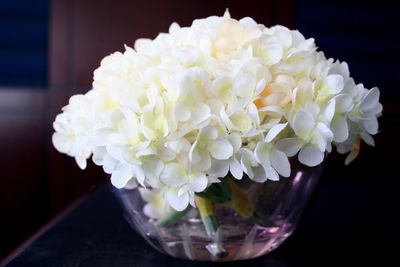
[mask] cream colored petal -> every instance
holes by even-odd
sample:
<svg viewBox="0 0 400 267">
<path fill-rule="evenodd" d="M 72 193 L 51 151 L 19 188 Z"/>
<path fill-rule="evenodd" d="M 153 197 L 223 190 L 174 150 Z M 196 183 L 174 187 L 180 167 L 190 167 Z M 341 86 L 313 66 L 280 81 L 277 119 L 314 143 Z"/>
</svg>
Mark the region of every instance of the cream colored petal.
<svg viewBox="0 0 400 267">
<path fill-rule="evenodd" d="M 301 149 L 298 157 L 299 161 L 307 166 L 312 167 L 319 165 L 323 160 L 324 158 L 324 153 L 320 151 L 318 147 L 314 146 L 306 146 Z"/>
<path fill-rule="evenodd" d="M 188 206 L 189 202 L 189 197 L 188 193 L 180 194 L 182 195 L 178 196 L 178 192 L 173 189 L 166 191 L 165 196 L 166 201 L 168 202 L 171 207 L 178 211 L 182 211 Z"/>
<path fill-rule="evenodd" d="M 196 173 L 189 176 L 188 187 L 191 191 L 197 192 L 201 192 L 205 190 L 207 186 L 208 182 L 208 180 L 205 174 L 203 173 Z"/>
<path fill-rule="evenodd" d="M 225 160 L 231 157 L 233 153 L 233 148 L 229 141 L 223 139 L 219 139 L 219 140 L 210 141 L 208 146 L 208 150 L 212 156 L 214 158 L 220 160 Z"/>
<path fill-rule="evenodd" d="M 334 141 L 338 143 L 340 143 L 346 141 L 349 135 L 349 132 L 347 120 L 345 117 L 341 116 L 335 116 L 335 117 L 331 123 L 331 129 L 334 135 L 333 140 Z"/>
<path fill-rule="evenodd" d="M 213 160 L 210 169 L 208 170 L 208 174 L 212 176 L 219 177 L 225 177 L 227 174 L 229 170 L 230 166 L 230 161 L 228 160 Z"/>
<path fill-rule="evenodd" d="M 289 161 L 285 153 L 282 152 L 277 150 L 273 149 L 270 154 L 270 159 L 272 167 L 282 176 L 285 177 L 289 177 L 291 172 L 291 169 Z"/>
<path fill-rule="evenodd" d="M 52 142 L 54 146 L 59 152 L 64 153 L 69 153 L 70 149 L 71 150 L 73 143 L 72 145 L 72 140 L 65 135 L 61 134 L 62 133 L 55 132 L 52 136 Z"/>
<path fill-rule="evenodd" d="M 379 126 L 378 121 L 376 117 L 372 117 L 368 119 L 363 121 L 363 125 L 365 129 L 369 134 L 374 135 L 378 133 L 378 130 Z"/>
<path fill-rule="evenodd" d="M 238 162 L 236 158 L 235 158 L 230 161 L 230 167 L 229 165 L 230 171 L 233 177 L 239 180 L 242 179 L 243 175 L 243 170 L 239 162 Z"/>
<path fill-rule="evenodd" d="M 302 141 L 298 138 L 287 138 L 279 140 L 278 140 L 276 144 L 275 145 L 276 149 L 277 149 L 284 152 L 288 157 L 292 157 L 292 156 L 296 155 L 303 145 Z"/>
<path fill-rule="evenodd" d="M 160 176 L 160 180 L 167 185 L 174 187 L 181 185 L 184 181 L 185 176 L 186 176 L 185 172 L 182 166 L 176 163 L 170 163 L 165 165 L 164 169 Z"/>
<path fill-rule="evenodd" d="M 315 124 L 315 119 L 309 112 L 302 110 L 295 114 L 292 127 L 295 132 L 299 137 L 304 138 L 309 137 L 309 132 L 313 129 Z"/>
<path fill-rule="evenodd" d="M 281 132 L 285 129 L 288 123 L 283 123 L 273 126 L 268 132 L 268 133 L 265 138 L 265 142 L 269 143 L 270 142 Z"/>
<path fill-rule="evenodd" d="M 379 103 L 380 93 L 379 89 L 376 87 L 375 87 L 370 90 L 369 90 L 363 99 L 361 103 L 361 106 L 363 110 L 368 110 L 373 108 Z"/>
<path fill-rule="evenodd" d="M 131 167 L 127 164 L 119 164 L 114 170 L 111 176 L 111 183 L 117 188 L 123 188 L 127 183 L 133 176 L 133 173 Z"/>
</svg>

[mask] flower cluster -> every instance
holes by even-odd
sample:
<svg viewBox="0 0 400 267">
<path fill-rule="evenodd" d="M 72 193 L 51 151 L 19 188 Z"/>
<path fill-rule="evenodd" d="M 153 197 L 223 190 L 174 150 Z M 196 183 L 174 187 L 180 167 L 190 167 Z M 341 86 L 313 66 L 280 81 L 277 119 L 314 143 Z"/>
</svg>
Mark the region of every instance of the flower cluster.
<svg viewBox="0 0 400 267">
<path fill-rule="evenodd" d="M 53 143 L 59 151 L 74 157 L 81 168 L 85 168 L 87 159 L 91 156 L 95 164 L 103 166 L 105 172 L 110 174 L 113 185 L 119 188 L 138 185 L 158 190 L 156 195 L 143 191 L 147 198 L 157 198 L 158 207 L 147 207 L 154 216 L 166 209 L 158 197 L 162 196 L 170 206 L 177 210 L 184 210 L 190 202 L 194 206 L 194 194 L 205 190 L 210 184 L 218 182 L 229 173 L 238 180 L 245 175 L 256 182 L 264 182 L 290 176 L 291 169 L 288 157 L 298 156 L 299 161 L 308 166 L 316 166 L 322 162 L 326 153 L 335 146 L 340 153 L 349 153 L 347 163 L 357 155 L 360 139 L 371 145 L 375 144 L 372 137 L 378 130 L 377 118 L 382 110 L 377 87 L 369 90 L 361 84 L 356 84 L 350 76 L 347 64 L 326 58 L 316 47 L 313 39 L 305 39 L 301 33 L 279 26 L 268 28 L 248 17 L 238 20 L 232 19 L 227 11 L 223 17 L 214 16 L 194 21 L 191 27 L 181 27 L 174 23 L 170 26 L 169 33 L 161 33 L 154 40 L 144 39 L 137 40 L 134 48 L 127 47 L 124 53 L 117 52 L 105 57 L 94 74 L 93 89 L 85 94 L 71 97 L 70 102 L 56 118 L 54 125 Z"/>
</svg>

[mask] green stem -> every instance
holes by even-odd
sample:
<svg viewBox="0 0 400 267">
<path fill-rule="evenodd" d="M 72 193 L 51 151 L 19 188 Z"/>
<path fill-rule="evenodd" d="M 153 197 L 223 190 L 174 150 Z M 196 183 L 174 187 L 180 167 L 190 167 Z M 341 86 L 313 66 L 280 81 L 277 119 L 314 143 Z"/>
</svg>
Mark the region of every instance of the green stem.
<svg viewBox="0 0 400 267">
<path fill-rule="evenodd" d="M 215 235 L 217 231 L 219 226 L 215 215 L 215 204 L 205 198 L 197 196 L 195 196 L 195 200 L 198 211 L 203 222 L 208 235 L 210 236 L 214 236 Z"/>
<path fill-rule="evenodd" d="M 201 218 L 205 228 L 208 236 L 212 238 L 214 242 L 207 245 L 206 247 L 211 254 L 220 259 L 226 257 L 228 254 L 222 246 L 220 239 L 219 229 L 219 225 L 216 216 L 215 204 L 207 199 L 196 195 L 195 198 L 196 206 Z"/>
</svg>

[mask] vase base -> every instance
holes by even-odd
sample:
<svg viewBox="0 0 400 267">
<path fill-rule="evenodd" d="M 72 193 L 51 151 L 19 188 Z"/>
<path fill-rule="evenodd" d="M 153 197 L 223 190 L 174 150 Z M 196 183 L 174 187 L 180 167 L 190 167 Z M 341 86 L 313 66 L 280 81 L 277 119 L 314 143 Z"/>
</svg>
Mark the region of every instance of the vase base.
<svg viewBox="0 0 400 267">
<path fill-rule="evenodd" d="M 239 225 L 228 227 L 220 227 L 221 234 L 224 238 L 217 244 L 203 233 L 203 228 L 195 229 L 197 224 L 188 224 L 183 225 L 174 231 L 177 235 L 173 236 L 162 233 L 164 237 L 162 240 L 147 234 L 147 238 L 154 247 L 162 247 L 164 252 L 171 256 L 181 259 L 199 261 L 233 261 L 249 259 L 259 257 L 268 253 L 280 245 L 293 231 L 293 225 L 286 223 L 273 227 L 265 227 L 257 225 L 250 227 L 247 225 Z M 218 245 L 219 250 L 215 250 Z M 193 233 L 197 233 L 195 236 Z"/>
</svg>

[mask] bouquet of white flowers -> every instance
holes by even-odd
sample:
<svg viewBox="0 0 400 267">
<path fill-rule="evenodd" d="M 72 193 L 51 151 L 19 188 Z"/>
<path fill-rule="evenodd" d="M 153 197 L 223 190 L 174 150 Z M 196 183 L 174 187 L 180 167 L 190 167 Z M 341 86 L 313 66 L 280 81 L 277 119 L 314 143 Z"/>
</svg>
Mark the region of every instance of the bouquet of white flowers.
<svg viewBox="0 0 400 267">
<path fill-rule="evenodd" d="M 168 33 L 161 33 L 154 40 L 140 39 L 136 41 L 134 49 L 126 46 L 124 53 L 116 52 L 104 58 L 99 68 L 94 71 L 93 89 L 83 95 L 72 96 L 69 103 L 56 118 L 54 125 L 53 143 L 58 150 L 75 158 L 80 168 L 85 169 L 87 160 L 91 155 L 95 164 L 102 166 L 105 172 L 111 174 L 111 183 L 118 188 L 139 186 L 143 197 L 148 203 L 145 211 L 149 217 L 158 218 L 172 208 L 177 211 L 184 211 L 189 205 L 196 206 L 196 195 L 229 176 L 235 179 L 250 179 L 256 183 L 288 177 L 291 172 L 289 157 L 298 157 L 298 161 L 307 166 L 316 166 L 324 160 L 325 155 L 335 147 L 341 153 L 348 153 L 346 164 L 358 155 L 361 139 L 370 145 L 375 145 L 372 136 L 378 132 L 378 117 L 382 111 L 378 88 L 367 89 L 361 84 L 356 84 L 351 77 L 346 63 L 327 59 L 323 52 L 318 51 L 313 38 L 307 39 L 299 32 L 282 26 L 267 27 L 248 17 L 238 20 L 232 19 L 227 11 L 222 17 L 214 16 L 194 21 L 190 27 L 180 27 L 176 22 L 171 25 Z"/>
</svg>

